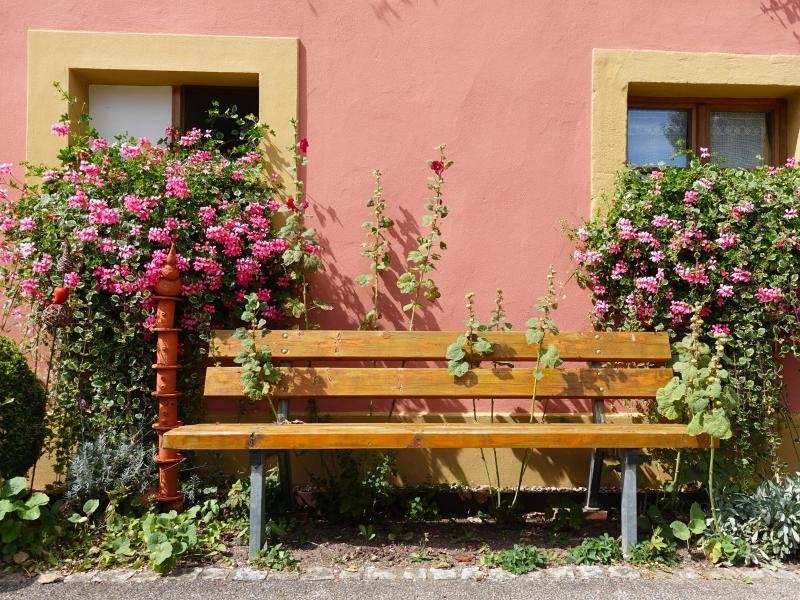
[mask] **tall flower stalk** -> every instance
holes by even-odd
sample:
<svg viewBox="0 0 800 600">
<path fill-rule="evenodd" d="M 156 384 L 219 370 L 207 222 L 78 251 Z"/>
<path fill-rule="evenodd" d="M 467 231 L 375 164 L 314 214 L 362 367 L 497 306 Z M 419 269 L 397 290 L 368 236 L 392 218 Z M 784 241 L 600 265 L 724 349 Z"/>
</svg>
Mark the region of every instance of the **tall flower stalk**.
<svg viewBox="0 0 800 600">
<path fill-rule="evenodd" d="M 381 171 L 376 169 L 373 173 L 375 184 L 373 193 L 366 206 L 371 209 L 373 220 L 363 223 L 362 227 L 367 230 L 367 240 L 362 245 L 361 255 L 370 260 L 370 272 L 356 277 L 356 282 L 363 287 L 371 286 L 371 293 L 372 305 L 363 318 L 359 326 L 359 330 L 366 330 L 377 329 L 378 321 L 383 317 L 379 304 L 381 276 L 388 269 L 391 257 L 390 250 L 390 242 L 386 235 L 389 229 L 394 225 L 394 221 L 385 214 L 386 208 L 381 180 L 382 175 Z"/>
<path fill-rule="evenodd" d="M 555 282 L 555 270 L 551 265 L 547 278 L 547 293 L 539 299 L 535 309 L 542 315 L 538 317 L 532 317 L 527 322 L 526 341 L 530 344 L 535 344 L 537 348 L 537 358 L 533 373 L 533 383 L 529 413 L 529 423 L 533 423 L 535 419 L 535 404 L 537 399 L 538 383 L 544 376 L 544 369 L 559 367 L 561 361 L 557 347 L 551 343 L 545 347 L 545 336 L 550 335 L 558 335 L 558 329 L 552 315 L 558 306 Z M 524 474 L 531 456 L 531 450 L 526 448 L 520 468 L 518 482 L 512 502 L 512 508 L 516 506 L 522 485 Z M 542 417 L 542 422 L 546 413 L 545 407 Z"/>
<path fill-rule="evenodd" d="M 439 252 L 445 250 L 447 246 L 441 238 L 440 222 L 448 215 L 448 208 L 444 203 L 442 190 L 444 183 L 443 173 L 453 165 L 452 161 L 448 161 L 445 152 L 445 144 L 438 146 L 439 158 L 428 163 L 434 175 L 430 177 L 426 187 L 434 193 L 425 206 L 429 213 L 422 216 L 422 226 L 428 229 L 427 233 L 417 237 L 418 247 L 407 254 L 409 268 L 397 279 L 397 285 L 401 293 L 411 296 L 411 300 L 403 306 L 403 310 L 409 314 L 408 331 L 413 330 L 416 313 L 422 307 L 422 298 L 434 303 L 441 295 L 440 290 L 430 275 L 436 268 L 435 263 L 441 259 Z"/>
</svg>

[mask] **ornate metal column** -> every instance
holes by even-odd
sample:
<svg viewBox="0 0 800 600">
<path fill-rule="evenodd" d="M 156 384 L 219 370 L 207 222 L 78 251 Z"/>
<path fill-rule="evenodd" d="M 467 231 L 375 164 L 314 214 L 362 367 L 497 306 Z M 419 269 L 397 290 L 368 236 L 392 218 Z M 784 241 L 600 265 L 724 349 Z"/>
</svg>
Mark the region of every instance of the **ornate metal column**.
<svg viewBox="0 0 800 600">
<path fill-rule="evenodd" d="M 176 450 L 163 448 L 163 434 L 182 424 L 178 419 L 177 402 L 181 395 L 176 386 L 178 343 L 179 328 L 174 327 L 176 305 L 180 297 L 182 286 L 174 244 L 170 249 L 165 265 L 161 268 L 161 276 L 155 286 L 155 293 L 153 297 L 157 302 L 155 324 L 153 330 L 157 334 L 156 361 L 153 367 L 156 372 L 156 386 L 153 394 L 158 400 L 158 421 L 152 426 L 158 435 L 158 450 L 155 461 L 159 468 L 159 481 L 158 502 L 170 509 L 179 509 L 183 504 L 184 494 L 177 490 L 179 466 L 183 456 Z"/>
</svg>

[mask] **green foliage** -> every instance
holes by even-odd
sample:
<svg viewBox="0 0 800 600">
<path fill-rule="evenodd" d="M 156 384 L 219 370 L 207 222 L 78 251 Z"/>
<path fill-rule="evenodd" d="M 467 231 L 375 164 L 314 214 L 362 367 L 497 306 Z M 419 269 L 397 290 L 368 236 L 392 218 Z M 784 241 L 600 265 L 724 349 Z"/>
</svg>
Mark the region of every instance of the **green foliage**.
<svg viewBox="0 0 800 600">
<path fill-rule="evenodd" d="M 241 349 L 233 361 L 241 367 L 241 381 L 244 395 L 254 402 L 266 399 L 272 411 L 273 418 L 277 421 L 279 417 L 272 398 L 273 387 L 280 381 L 281 374 L 278 368 L 272 365 L 272 350 L 262 339 L 270 332 L 266 328 L 267 322 L 262 313 L 266 307 L 259 299 L 255 292 L 245 297 L 245 309 L 242 314 L 242 320 L 248 323 L 248 327 L 237 328 L 234 332 L 233 337 L 241 342 Z"/>
<path fill-rule="evenodd" d="M 44 435 L 43 426 L 45 415 L 45 393 L 26 360 L 13 341 L 4 337 L 0 337 L 0 478 L 24 475 L 35 463 L 41 452 Z"/>
<path fill-rule="evenodd" d="M 718 500 L 721 529 L 726 533 L 748 540 L 752 546 L 753 552 L 748 561 L 757 563 L 772 559 L 785 559 L 800 556 L 800 473 L 781 478 L 778 476 L 759 485 L 754 491 L 722 494 Z"/>
<path fill-rule="evenodd" d="M 141 535 L 146 547 L 150 566 L 153 571 L 162 573 L 170 571 L 176 566 L 178 557 L 194 550 L 197 546 L 198 541 L 196 524 L 194 518 L 198 510 L 192 510 L 188 512 L 179 514 L 175 511 L 159 514 L 148 514 L 142 524 Z"/>
<path fill-rule="evenodd" d="M 617 540 L 605 533 L 601 536 L 585 538 L 579 546 L 574 547 L 569 550 L 566 556 L 567 562 L 579 565 L 608 565 L 613 563 L 622 559 L 621 549 Z"/>
<path fill-rule="evenodd" d="M 315 497 L 317 507 L 328 518 L 358 524 L 370 523 L 398 508 L 398 490 L 390 480 L 396 475 L 394 455 L 388 453 L 382 454 L 369 453 L 357 456 L 350 451 L 339 451 L 333 454 L 336 458 L 336 463 L 331 469 L 324 463 L 324 473 L 320 475 L 312 475 L 312 482 L 317 489 Z"/>
<path fill-rule="evenodd" d="M 679 520 L 675 520 L 669 525 L 672 533 L 676 539 L 687 542 L 694 536 L 698 536 L 704 534 L 707 529 L 707 521 L 706 514 L 696 501 L 691 506 L 690 510 L 689 521 L 685 523 Z"/>
<path fill-rule="evenodd" d="M 101 432 L 95 441 L 87 441 L 80 444 L 70 462 L 65 496 L 67 500 L 81 503 L 93 498 L 117 498 L 144 493 L 156 481 L 157 469 L 153 459 L 154 441 L 129 436 L 123 433 L 113 437 Z"/>
<path fill-rule="evenodd" d="M 427 494 L 420 494 L 414 495 L 408 499 L 406 514 L 409 519 L 414 520 L 435 520 L 439 518 L 439 510 L 434 496 L 434 492 L 432 491 Z"/>
<path fill-rule="evenodd" d="M 409 330 L 413 330 L 416 311 L 422 307 L 422 298 L 432 302 L 436 301 L 441 294 L 437 285 L 430 275 L 435 269 L 435 263 L 441 259 L 439 252 L 445 250 L 447 246 L 441 238 L 440 222 L 448 215 L 448 209 L 443 201 L 442 190 L 444 182 L 443 172 L 452 166 L 452 161 L 448 161 L 445 155 L 445 145 L 438 146 L 440 155 L 437 161 L 429 161 L 429 165 L 435 174 L 429 178 L 427 188 L 433 192 L 433 197 L 428 200 L 426 208 L 430 213 L 422 216 L 422 225 L 429 231 L 416 239 L 418 246 L 407 254 L 408 268 L 398 277 L 397 286 L 402 294 L 411 296 L 410 301 L 403 306 L 403 310 L 409 313 Z"/>
<path fill-rule="evenodd" d="M 582 507 L 580 504 L 568 498 L 557 498 L 549 502 L 547 510 L 545 512 L 545 518 L 549 520 L 548 531 L 554 531 L 558 533 L 569 530 L 575 531 L 580 529 L 586 522 Z"/>
<path fill-rule="evenodd" d="M 466 332 L 458 336 L 456 340 L 447 347 L 446 354 L 448 374 L 457 377 L 463 377 L 470 369 L 479 365 L 482 358 L 492 353 L 493 349 L 493 344 L 480 334 L 489 330 L 492 324 L 485 325 L 477 321 L 474 308 L 474 293 L 470 292 L 465 295 L 468 317 L 465 323 L 467 327 Z"/>
<path fill-rule="evenodd" d="M 733 432 L 725 448 L 726 475 L 743 488 L 759 482 L 758 466 L 767 466 L 778 473 L 782 465 L 776 451 L 781 442 L 779 426 L 788 417 L 780 356 L 797 355 L 800 295 L 798 223 L 796 190 L 800 187 L 800 170 L 793 158 L 784 166 L 749 169 L 730 168 L 690 155 L 687 167 L 660 166 L 650 174 L 631 166 L 619 172 L 613 200 L 589 222 L 572 232 L 579 283 L 593 290 L 594 318 L 598 329 L 647 330 L 668 331 L 674 342 L 684 337 L 689 315 L 700 305 L 704 322 L 713 331 L 728 332 L 729 338 L 721 367 L 727 371 L 731 410 L 726 416 Z M 721 413 L 712 410 L 692 427 L 719 432 L 728 432 Z"/>
<path fill-rule="evenodd" d="M 0 559 L 8 561 L 14 558 L 16 562 L 24 562 L 30 556 L 42 556 L 53 542 L 58 532 L 56 528 L 57 519 L 62 503 L 56 503 L 53 507 L 48 506 L 50 499 L 46 494 L 40 492 L 28 493 L 26 480 L 22 476 L 6 480 L 0 479 Z"/>
<path fill-rule="evenodd" d="M 372 308 L 366 313 L 359 326 L 359 330 L 377 329 L 377 323 L 382 317 L 379 302 L 380 283 L 382 274 L 389 268 L 391 257 L 390 242 L 386 235 L 389 230 L 394 226 L 394 221 L 385 214 L 386 208 L 381 181 L 382 173 L 377 169 L 372 172 L 375 180 L 375 188 L 373 194 L 367 203 L 367 207 L 372 209 L 373 220 L 362 223 L 362 228 L 367 230 L 368 240 L 362 244 L 362 255 L 370 260 L 370 272 L 356 277 L 356 282 L 363 287 L 371 286 Z"/>
<path fill-rule="evenodd" d="M 703 553 L 709 561 L 715 564 L 720 564 L 728 566 L 743 562 L 751 556 L 751 547 L 747 541 L 727 533 L 716 533 L 704 539 L 702 546 Z"/>
<path fill-rule="evenodd" d="M 628 560 L 634 564 L 641 565 L 672 567 L 676 565 L 678 561 L 677 550 L 674 542 L 665 538 L 660 527 L 656 527 L 653 532 L 650 538 L 639 543 L 631 547 L 628 556 Z"/>
<path fill-rule="evenodd" d="M 541 550 L 534 546 L 523 544 L 515 544 L 511 549 L 507 549 L 493 555 L 491 559 L 496 561 L 505 571 L 519 575 L 531 572 L 545 567 L 548 561 L 547 557 Z"/>
<path fill-rule="evenodd" d="M 360 524 L 358 527 L 358 534 L 365 542 L 369 542 L 376 538 L 376 534 L 372 525 L 367 525 Z"/>
<path fill-rule="evenodd" d="M 282 543 L 268 545 L 268 546 L 258 552 L 257 558 L 251 561 L 254 566 L 263 567 L 279 571 L 290 570 L 296 570 L 299 562 L 290 549 L 284 547 Z"/>
<path fill-rule="evenodd" d="M 672 378 L 666 386 L 658 390 L 656 398 L 659 413 L 669 419 L 688 423 L 687 432 L 691 435 L 706 433 L 719 439 L 729 439 L 732 434 L 729 415 L 735 410 L 737 397 L 729 392 L 725 384 L 729 374 L 722 366 L 726 338 L 723 334 L 716 337 L 714 351 L 702 341 L 701 333 L 702 323 L 698 307 L 691 319 L 690 333 L 682 340 L 672 345 L 677 358 L 673 363 L 673 369 L 678 375 Z"/>
</svg>

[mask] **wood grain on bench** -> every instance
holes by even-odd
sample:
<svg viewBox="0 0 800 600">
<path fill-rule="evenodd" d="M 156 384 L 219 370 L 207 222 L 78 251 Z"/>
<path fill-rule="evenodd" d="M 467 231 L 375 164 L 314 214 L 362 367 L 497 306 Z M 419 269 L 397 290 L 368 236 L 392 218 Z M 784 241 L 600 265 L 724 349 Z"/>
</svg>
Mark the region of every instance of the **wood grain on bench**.
<svg viewBox="0 0 800 600">
<path fill-rule="evenodd" d="M 686 424 L 598 424 L 456 423 L 314 423 L 290 424 L 229 423 L 217 424 L 186 425 L 166 433 L 164 437 L 164 447 L 197 450 L 339 449 L 461 448 L 596 448 L 708 448 L 711 440 L 707 435 L 691 436 L 686 433 Z"/>
<path fill-rule="evenodd" d="M 275 361 L 290 360 L 443 360 L 448 346 L 463 332 L 453 331 L 408 332 L 403 331 L 285 330 L 269 332 L 262 340 L 272 348 Z M 545 347 L 551 343 L 555 344 L 563 361 L 600 361 L 666 363 L 672 358 L 667 333 L 639 332 L 562 332 L 557 336 L 545 337 Z M 485 360 L 520 361 L 536 360 L 538 346 L 526 343 L 524 331 L 514 332 L 486 332 L 481 334 L 495 344 L 495 351 Z M 241 350 L 241 342 L 233 338 L 230 330 L 216 330 L 212 345 L 212 358 L 231 359 Z"/>
<path fill-rule="evenodd" d="M 442 368 L 404 368 L 386 367 L 364 368 L 283 367 L 281 380 L 275 389 L 274 398 L 342 397 L 405 398 L 411 397 L 434 398 L 530 398 L 533 390 L 533 370 L 528 368 L 474 369 L 462 378 L 455 378 Z M 622 398 L 651 399 L 655 397 L 657 390 L 667 384 L 672 376 L 672 370 L 667 368 L 632 368 L 620 369 L 565 368 L 543 370 L 544 376 L 537 384 L 537 398 L 596 398 L 615 399 Z M 241 397 L 241 369 L 237 367 L 208 367 L 206 374 L 204 395 L 208 397 Z"/>
</svg>

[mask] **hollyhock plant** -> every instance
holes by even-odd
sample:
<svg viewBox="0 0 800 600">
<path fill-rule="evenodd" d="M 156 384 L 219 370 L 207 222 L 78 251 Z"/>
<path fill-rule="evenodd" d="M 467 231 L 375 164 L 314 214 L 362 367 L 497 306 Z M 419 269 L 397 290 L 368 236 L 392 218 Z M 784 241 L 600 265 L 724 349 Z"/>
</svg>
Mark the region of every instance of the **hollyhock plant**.
<svg viewBox="0 0 800 600">
<path fill-rule="evenodd" d="M 183 299 L 179 306 L 179 325 L 184 328 L 181 389 L 190 402 L 197 398 L 199 378 L 191 367 L 200 360 L 211 329 L 238 326 L 243 306 L 240 299 L 255 291 L 264 302 L 264 317 L 270 325 L 291 326 L 299 300 L 307 303 L 305 276 L 321 267 L 315 232 L 304 225 L 305 196 L 296 189 L 291 210 L 262 150 L 262 140 L 271 130 L 252 119 L 211 111 L 215 119 L 234 119 L 240 144 L 230 150 L 209 130 L 173 131 L 158 144 L 120 137 L 110 142 L 99 137 L 83 115 L 81 123 L 70 123 L 66 117 L 52 128 L 55 135 L 71 135 L 69 144 L 60 153 L 58 166 L 30 167 L 26 183 L 11 180 L 17 199 L 2 206 L 0 251 L 4 257 L 0 270 L 7 302 L 6 315 L 18 306 L 28 309 L 33 348 L 49 337 L 58 363 L 52 378 L 50 429 L 59 433 L 48 438 L 59 469 L 63 469 L 74 443 L 111 425 L 116 430 L 142 431 L 153 421 L 152 383 L 153 343 L 153 289 L 172 243 L 176 247 L 183 285 Z M 72 321 L 61 329 L 47 331 L 41 318 L 58 286 L 69 288 Z M 3 163 L 2 170 L 7 176 L 12 170 Z M 85 410 L 75 410 L 80 397 Z"/>
<path fill-rule="evenodd" d="M 737 396 L 737 413 L 733 415 L 734 435 L 730 442 L 736 472 L 743 478 L 753 475 L 757 464 L 773 461 L 780 439 L 777 423 L 784 410 L 781 365 L 776 356 L 796 354 L 800 351 L 800 219 L 796 218 L 800 209 L 800 171 L 795 160 L 786 161 L 786 166 L 763 167 L 750 170 L 726 168 L 705 160 L 707 152 L 700 157 L 689 156 L 687 168 L 662 165 L 654 172 L 629 166 L 619 174 L 614 195 L 605 212 L 576 228 L 571 235 L 579 282 L 592 291 L 594 309 L 590 315 L 598 328 L 669 330 L 674 340 L 681 339 L 698 306 L 711 344 L 711 334 L 722 332 L 731 337 L 726 347 L 731 388 Z"/>
</svg>

